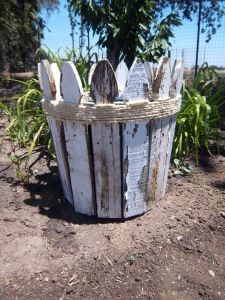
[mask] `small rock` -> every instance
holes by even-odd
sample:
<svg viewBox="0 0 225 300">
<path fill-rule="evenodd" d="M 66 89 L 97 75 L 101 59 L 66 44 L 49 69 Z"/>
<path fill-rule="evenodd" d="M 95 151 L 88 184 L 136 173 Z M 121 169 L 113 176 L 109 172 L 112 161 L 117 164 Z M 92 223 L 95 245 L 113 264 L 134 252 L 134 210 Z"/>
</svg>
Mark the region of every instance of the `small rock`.
<svg viewBox="0 0 225 300">
<path fill-rule="evenodd" d="M 214 194 L 212 190 L 210 190 L 209 193 L 210 196 L 214 196 Z"/>
<path fill-rule="evenodd" d="M 69 294 L 73 293 L 73 288 L 74 287 L 70 286 L 66 289 L 66 294 Z"/>
<path fill-rule="evenodd" d="M 191 219 L 195 218 L 194 217 L 192 214 L 192 212 L 187 213 L 185 215 Z"/>
<path fill-rule="evenodd" d="M 56 233 L 60 233 L 64 230 L 63 229 L 62 227 L 58 227 L 55 229 Z"/>
<path fill-rule="evenodd" d="M 216 227 L 212 224 L 210 224 L 208 225 L 211 231 L 215 231 Z"/>
<path fill-rule="evenodd" d="M 225 217 L 225 212 L 220 212 L 220 214 L 224 219 Z"/>
<path fill-rule="evenodd" d="M 182 243 L 183 248 L 188 252 L 192 252 L 193 250 L 193 245 L 192 244 L 188 242 L 183 242 L 185 243 Z"/>
<path fill-rule="evenodd" d="M 52 283 L 56 283 L 57 282 L 57 278 L 55 277 L 52 278 Z"/>
<path fill-rule="evenodd" d="M 177 225 L 174 223 L 170 223 L 172 224 L 168 224 L 168 228 L 171 229 L 175 227 Z"/>
<path fill-rule="evenodd" d="M 178 236 L 177 239 L 179 241 L 183 239 L 183 236 Z"/>
<path fill-rule="evenodd" d="M 62 257 L 63 254 L 61 254 L 63 253 L 57 250 L 56 250 L 54 251 L 50 254 L 53 259 L 57 259 Z"/>
<path fill-rule="evenodd" d="M 205 251 L 205 247 L 203 243 L 200 243 L 197 248 L 197 250 L 199 253 L 203 253 Z"/>
<path fill-rule="evenodd" d="M 215 274 L 213 270 L 208 270 L 209 275 L 213 277 L 215 277 Z"/>
<path fill-rule="evenodd" d="M 77 232 L 75 228 L 74 229 L 73 227 L 69 229 L 69 234 L 74 235 L 76 235 Z"/>
<path fill-rule="evenodd" d="M 7 222 L 14 222 L 17 220 L 15 218 L 9 217 L 4 217 L 3 220 Z"/>
<path fill-rule="evenodd" d="M 43 281 L 48 282 L 49 281 L 49 277 L 45 277 L 43 280 Z"/>
</svg>

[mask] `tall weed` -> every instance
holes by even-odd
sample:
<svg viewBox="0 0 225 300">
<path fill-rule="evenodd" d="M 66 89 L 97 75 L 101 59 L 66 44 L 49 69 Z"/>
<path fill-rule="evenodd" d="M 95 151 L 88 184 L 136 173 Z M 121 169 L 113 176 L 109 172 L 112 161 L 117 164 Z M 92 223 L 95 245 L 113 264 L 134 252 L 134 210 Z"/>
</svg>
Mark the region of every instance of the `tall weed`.
<svg viewBox="0 0 225 300">
<path fill-rule="evenodd" d="M 199 155 L 201 150 L 206 149 L 211 155 L 210 146 L 210 138 L 215 140 L 219 137 L 218 130 L 220 126 L 221 114 L 221 109 L 225 104 L 225 83 L 216 72 L 214 68 L 210 67 L 205 62 L 199 70 L 191 85 L 187 87 L 183 83 L 182 104 L 180 112 L 178 116 L 173 148 L 173 157 L 182 160 L 193 154 L 197 165 L 199 162 Z"/>
</svg>

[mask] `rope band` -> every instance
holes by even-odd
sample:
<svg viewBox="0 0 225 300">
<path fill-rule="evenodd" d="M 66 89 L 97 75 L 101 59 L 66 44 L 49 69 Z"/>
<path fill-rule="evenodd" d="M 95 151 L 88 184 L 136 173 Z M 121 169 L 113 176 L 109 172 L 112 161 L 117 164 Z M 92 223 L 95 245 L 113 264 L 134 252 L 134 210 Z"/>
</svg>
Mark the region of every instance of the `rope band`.
<svg viewBox="0 0 225 300">
<path fill-rule="evenodd" d="M 55 118 L 59 120 L 69 120 L 81 123 L 124 123 L 139 120 L 151 119 L 155 119 L 175 114 L 180 110 L 181 102 L 181 97 L 179 96 L 172 99 L 167 99 L 150 102 L 147 100 L 143 100 L 139 102 L 124 102 L 109 104 L 94 104 L 94 105 L 89 102 L 77 105 L 66 103 L 61 100 L 54 100 L 50 101 L 45 99 L 42 103 L 44 109 L 47 115 L 53 116 Z"/>
</svg>

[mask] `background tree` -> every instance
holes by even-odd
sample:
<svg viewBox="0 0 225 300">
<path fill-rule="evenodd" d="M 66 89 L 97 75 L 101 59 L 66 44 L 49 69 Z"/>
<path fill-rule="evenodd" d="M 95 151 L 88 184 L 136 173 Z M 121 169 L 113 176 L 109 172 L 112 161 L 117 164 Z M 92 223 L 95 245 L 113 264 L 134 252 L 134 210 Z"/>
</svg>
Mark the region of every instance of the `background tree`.
<svg viewBox="0 0 225 300">
<path fill-rule="evenodd" d="M 216 33 L 217 28 L 221 27 L 221 20 L 225 13 L 225 0 L 156 0 L 155 3 L 155 17 L 157 18 L 163 15 L 164 8 L 171 8 L 171 10 L 179 14 L 184 19 L 192 20 L 194 16 L 198 14 L 200 2 L 201 2 L 201 28 L 202 33 L 206 33 L 206 40 L 207 42 L 211 39 L 212 35 Z"/>
<path fill-rule="evenodd" d="M 115 69 L 120 60 L 125 59 L 126 63 L 130 66 L 136 56 L 154 61 L 156 61 L 166 50 L 170 44 L 170 39 L 173 35 L 171 28 L 181 24 L 177 14 L 172 13 L 157 24 L 153 17 L 153 13 L 155 9 L 154 1 L 146 0 L 136 0 L 132 1 L 126 0 L 101 0 L 103 1 L 95 0 L 91 1 L 87 0 L 71 0 L 71 4 L 74 9 L 76 15 L 80 15 L 86 26 L 90 26 L 95 34 L 95 33 L 99 35 L 99 39 L 97 44 L 101 47 L 106 48 L 108 58 Z"/>
<path fill-rule="evenodd" d="M 59 6 L 59 0 L 2 0 L 0 3 L 0 20 L 1 24 L 0 31 L 0 51 L 1 63 L 0 70 L 13 71 L 22 71 L 29 70 L 34 65 L 35 57 L 35 52 L 40 45 L 40 40 L 43 34 L 43 30 L 45 23 L 39 14 L 44 7 L 49 12 Z"/>
</svg>

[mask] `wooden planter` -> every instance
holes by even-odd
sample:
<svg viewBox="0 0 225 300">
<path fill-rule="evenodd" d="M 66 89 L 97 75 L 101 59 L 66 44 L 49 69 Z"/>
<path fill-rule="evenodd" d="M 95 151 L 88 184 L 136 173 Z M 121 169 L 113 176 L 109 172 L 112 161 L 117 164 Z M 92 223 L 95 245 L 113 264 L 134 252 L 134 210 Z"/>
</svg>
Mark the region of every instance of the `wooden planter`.
<svg viewBox="0 0 225 300">
<path fill-rule="evenodd" d="M 129 72 L 125 63 L 121 61 L 115 73 L 107 60 L 103 60 L 92 66 L 89 76 L 90 92 L 84 93 L 79 75 L 73 63 L 65 62 L 62 67 L 61 74 L 56 64 L 50 64 L 45 60 L 38 65 L 40 84 L 44 92 L 43 106 L 46 112 L 55 148 L 61 182 L 65 198 L 74 206 L 75 211 L 83 214 L 97 216 L 101 218 L 126 218 L 144 213 L 151 208 L 151 203 L 163 197 L 165 193 L 176 120 L 176 114 L 179 110 L 180 104 L 180 93 L 183 74 L 183 61 L 176 61 L 172 69 L 168 58 L 164 57 L 160 61 L 157 67 L 153 68 L 149 62 L 142 63 L 139 59 L 135 60 Z"/>
</svg>

